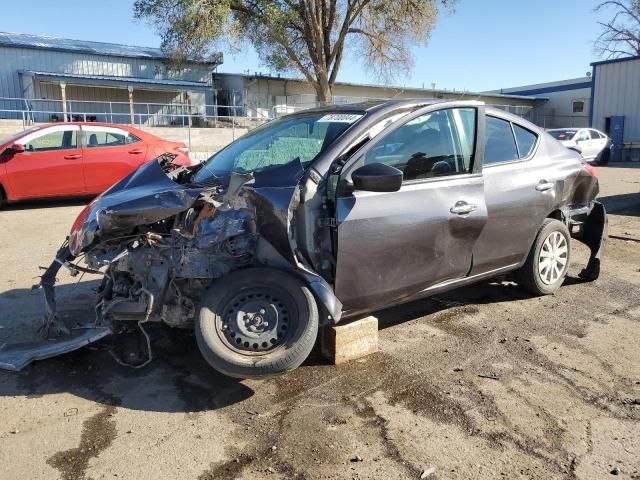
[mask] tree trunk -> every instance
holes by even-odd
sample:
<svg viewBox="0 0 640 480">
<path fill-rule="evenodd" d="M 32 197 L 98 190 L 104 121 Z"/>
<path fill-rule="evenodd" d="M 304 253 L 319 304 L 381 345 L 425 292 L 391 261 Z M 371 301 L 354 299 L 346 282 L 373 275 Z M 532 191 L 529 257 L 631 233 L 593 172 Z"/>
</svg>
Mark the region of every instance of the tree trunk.
<svg viewBox="0 0 640 480">
<path fill-rule="evenodd" d="M 326 79 L 321 79 L 317 82 L 314 82 L 314 87 L 316 91 L 318 103 L 321 105 L 326 105 L 332 103 L 332 96 L 331 87 Z"/>
</svg>

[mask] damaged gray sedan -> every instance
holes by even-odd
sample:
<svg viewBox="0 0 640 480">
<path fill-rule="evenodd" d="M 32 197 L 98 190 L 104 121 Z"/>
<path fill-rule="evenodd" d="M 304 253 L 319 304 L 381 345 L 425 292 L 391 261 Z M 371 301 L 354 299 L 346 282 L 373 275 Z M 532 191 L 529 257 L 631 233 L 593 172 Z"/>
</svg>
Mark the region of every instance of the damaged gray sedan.
<svg viewBox="0 0 640 480">
<path fill-rule="evenodd" d="M 603 206 L 595 200 L 599 184 L 591 167 L 576 154 L 526 120 L 476 102 L 432 102 L 404 100 L 318 108 L 284 117 L 250 132 L 195 168 L 174 166 L 169 155 L 147 163 L 90 203 L 78 216 L 67 239 L 40 281 L 46 298 L 45 334 L 51 339 L 42 349 L 21 350 L 19 360 L 11 364 L 12 348 L 0 352 L 0 365 L 16 369 L 33 360 L 76 348 L 115 332 L 124 323 L 144 331 L 145 322 L 163 322 L 175 328 L 193 329 L 202 354 L 214 369 L 235 377 L 265 377 L 298 368 L 311 351 L 320 327 L 349 317 L 512 272 L 520 286 L 535 295 L 552 294 L 561 286 L 569 268 L 571 238 L 584 241 L 592 254 L 581 275 L 586 281 L 598 278 L 607 222 Z M 75 326 L 64 325 L 56 316 L 55 278 L 60 268 L 103 275 L 95 303 L 96 317 Z"/>
</svg>

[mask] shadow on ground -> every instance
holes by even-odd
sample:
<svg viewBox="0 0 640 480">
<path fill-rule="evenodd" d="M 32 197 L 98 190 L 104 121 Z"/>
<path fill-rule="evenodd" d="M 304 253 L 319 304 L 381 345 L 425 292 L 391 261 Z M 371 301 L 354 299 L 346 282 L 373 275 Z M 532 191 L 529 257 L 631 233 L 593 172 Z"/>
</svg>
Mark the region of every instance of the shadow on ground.
<svg viewBox="0 0 640 480">
<path fill-rule="evenodd" d="M 192 331 L 174 329 L 158 324 L 145 326 L 151 337 L 153 361 L 139 370 L 119 365 L 112 356 L 116 355 L 120 360 L 128 361 L 134 351 L 139 356 L 130 363 L 139 363 L 146 358 L 147 352 L 143 337 L 137 332 L 121 336 L 111 336 L 97 343 L 68 354 L 34 363 L 20 372 L 0 372 L 0 396 L 17 396 L 38 397 L 60 393 L 70 393 L 82 398 L 107 405 L 115 405 L 134 410 L 168 412 L 196 412 L 213 410 L 244 401 L 254 394 L 253 390 L 241 382 L 218 373 L 207 364 L 200 354 Z M 463 308 L 466 313 L 478 312 L 477 304 L 510 302 L 530 298 L 512 283 L 494 281 L 461 288 L 449 293 L 392 307 L 375 313 L 382 329 L 415 319 L 445 311 L 455 317 Z M 60 285 L 57 291 L 60 299 L 60 312 L 68 325 L 81 315 L 91 315 L 93 296 L 90 291 L 94 281 L 77 289 L 72 285 Z M 0 294 L 0 307 L 26 299 L 32 304 L 40 294 L 26 289 L 16 289 Z M 327 365 L 326 361 L 313 353 L 302 368 Z M 581 283 L 579 279 L 568 277 L 566 284 Z M 6 325 L 9 318 L 0 320 Z"/>
<path fill-rule="evenodd" d="M 2 211 L 5 212 L 38 209 L 56 208 L 74 206 L 83 206 L 87 204 L 92 200 L 93 196 L 84 196 L 79 197 L 56 199 L 49 199 L 27 200 L 16 203 L 10 203 L 2 207 Z"/>
<path fill-rule="evenodd" d="M 168 412 L 193 412 L 213 410 L 244 400 L 253 394 L 252 390 L 235 380 L 218 373 L 207 364 L 200 354 L 192 332 L 172 329 L 159 324 L 145 326 L 151 338 L 153 361 L 145 367 L 137 369 L 119 365 L 113 355 L 122 361 L 138 364 L 147 357 L 146 344 L 138 330 L 122 336 L 112 336 L 74 352 L 33 363 L 19 372 L 0 371 L 0 396 L 17 396 L 38 397 L 60 393 L 70 393 L 95 402 L 137 410 Z M 0 294 L 0 344 L 26 341 L 38 338 L 37 328 L 41 323 L 43 306 L 41 290 L 15 289 Z M 70 327 L 93 320 L 94 289 L 99 281 L 86 281 L 76 286 L 72 284 L 58 286 L 56 291 L 58 300 L 60 318 Z"/>
<path fill-rule="evenodd" d="M 640 186 L 639 188 L 639 192 L 607 196 L 598 198 L 598 199 L 605 207 L 609 214 L 632 216 L 640 216 Z"/>
</svg>

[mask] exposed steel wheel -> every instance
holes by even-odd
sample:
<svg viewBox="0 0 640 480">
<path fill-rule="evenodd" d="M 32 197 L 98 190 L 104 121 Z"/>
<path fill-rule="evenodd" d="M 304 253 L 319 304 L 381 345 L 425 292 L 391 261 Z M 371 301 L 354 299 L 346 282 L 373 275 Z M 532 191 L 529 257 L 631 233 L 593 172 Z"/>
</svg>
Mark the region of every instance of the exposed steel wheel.
<svg viewBox="0 0 640 480">
<path fill-rule="evenodd" d="M 314 296 L 298 278 L 283 271 L 266 268 L 250 268 L 235 271 L 218 281 L 203 295 L 195 324 L 197 342 L 202 354 L 211 366 L 227 375 L 240 378 L 260 378 L 286 372 L 298 367 L 310 353 L 316 339 L 318 328 L 318 310 Z"/>
</svg>

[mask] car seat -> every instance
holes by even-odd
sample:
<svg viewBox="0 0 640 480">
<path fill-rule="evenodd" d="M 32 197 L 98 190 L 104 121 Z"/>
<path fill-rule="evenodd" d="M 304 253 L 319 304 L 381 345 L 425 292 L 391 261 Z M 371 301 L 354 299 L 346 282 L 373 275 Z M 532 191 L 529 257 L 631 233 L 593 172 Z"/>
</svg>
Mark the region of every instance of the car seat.
<svg viewBox="0 0 640 480">
<path fill-rule="evenodd" d="M 98 146 L 97 135 L 94 133 L 89 136 L 89 140 L 88 145 L 90 147 L 96 147 Z"/>
</svg>

